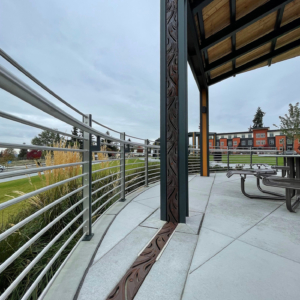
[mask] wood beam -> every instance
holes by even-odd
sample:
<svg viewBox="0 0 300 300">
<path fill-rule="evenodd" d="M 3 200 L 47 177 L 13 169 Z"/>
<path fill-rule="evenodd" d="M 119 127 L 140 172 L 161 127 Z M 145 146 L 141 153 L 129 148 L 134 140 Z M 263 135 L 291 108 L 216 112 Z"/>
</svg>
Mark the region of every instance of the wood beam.
<svg viewBox="0 0 300 300">
<path fill-rule="evenodd" d="M 235 23 L 236 19 L 236 0 L 230 0 L 230 23 L 233 24 Z M 231 35 L 232 52 L 234 54 L 235 54 L 236 48 L 236 35 L 234 32 L 232 36 Z M 235 70 L 236 66 L 236 59 L 233 59 L 232 62 L 232 69 Z"/>
<path fill-rule="evenodd" d="M 199 90 L 200 90 L 201 85 L 203 87 L 207 87 L 207 83 L 206 76 L 204 70 L 204 64 L 200 49 L 199 41 L 195 23 L 194 19 L 194 15 L 191 8 L 189 1 L 188 0 L 187 7 L 187 16 L 188 38 L 188 61 L 195 79 Z"/>
<path fill-rule="evenodd" d="M 245 46 L 235 51 L 235 53 L 231 53 L 209 64 L 205 71 L 206 72 L 212 71 L 212 70 L 217 68 L 227 63 L 232 60 L 242 56 L 270 42 L 300 27 L 300 19 L 297 19 L 293 21 L 264 36 Z"/>
<path fill-rule="evenodd" d="M 275 26 L 274 30 L 278 30 L 280 27 L 284 11 L 284 8 L 286 7 L 282 7 L 282 8 L 278 10 L 277 14 L 276 23 L 275 21 Z M 275 49 L 276 44 L 277 40 L 277 38 L 274 38 L 272 41 L 270 53 L 272 53 Z M 271 66 L 272 60 L 273 59 L 269 59 L 268 64 L 268 66 Z"/>
<path fill-rule="evenodd" d="M 248 70 L 248 69 L 252 68 L 277 56 L 285 53 L 295 48 L 300 47 L 300 39 L 297 40 L 286 45 L 276 50 L 275 50 L 271 53 L 269 53 L 258 58 L 237 68 L 236 68 L 235 72 L 231 71 L 228 72 L 217 77 L 213 79 L 209 82 L 209 85 L 212 85 L 228 78 L 235 75 L 236 74 L 241 73 Z"/>
<path fill-rule="evenodd" d="M 293 1 L 294 0 L 278 0 L 274 1 L 270 1 L 262 5 L 251 12 L 245 16 L 241 18 L 232 24 L 221 30 L 213 35 L 209 37 L 201 43 L 201 50 L 207 49 L 215 45 L 225 39 L 231 36 L 235 33 L 243 29 L 261 19 L 271 13 L 279 9 L 283 6 Z"/>
<path fill-rule="evenodd" d="M 195 10 L 200 8 L 201 9 L 209 4 L 213 1 L 215 0 L 194 0 L 192 4 L 191 2 L 191 6 L 192 10 Z"/>
</svg>

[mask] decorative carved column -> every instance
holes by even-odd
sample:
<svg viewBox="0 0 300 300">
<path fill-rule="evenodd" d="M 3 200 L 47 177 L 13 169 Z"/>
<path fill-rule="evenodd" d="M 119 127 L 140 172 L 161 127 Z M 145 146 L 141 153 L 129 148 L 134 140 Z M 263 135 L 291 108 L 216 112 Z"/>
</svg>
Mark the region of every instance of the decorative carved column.
<svg viewBox="0 0 300 300">
<path fill-rule="evenodd" d="M 187 66 L 186 15 L 186 0 L 162 0 L 161 3 L 161 179 L 161 218 L 171 223 L 185 222 L 185 218 L 188 213 L 188 180 L 187 157 L 188 152 L 187 113 Z"/>
</svg>

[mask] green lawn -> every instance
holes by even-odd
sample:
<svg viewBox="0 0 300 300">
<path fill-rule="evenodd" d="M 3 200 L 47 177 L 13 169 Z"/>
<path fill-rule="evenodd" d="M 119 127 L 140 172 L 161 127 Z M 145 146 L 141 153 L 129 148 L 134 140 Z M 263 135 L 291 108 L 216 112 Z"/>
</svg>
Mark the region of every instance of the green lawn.
<svg viewBox="0 0 300 300">
<path fill-rule="evenodd" d="M 28 193 L 43 187 L 43 182 L 39 176 L 34 176 L 30 177 L 6 182 L 0 183 L 0 203 L 5 202 L 15 197 L 20 196 L 14 192 L 16 191 L 26 193 Z M 10 214 L 15 214 L 26 205 L 26 200 L 0 211 L 0 227 L 3 222 L 5 222 Z M 126 170 L 130 170 L 136 168 L 144 166 L 144 161 L 139 160 L 134 158 L 126 160 L 126 164 L 138 163 L 139 164 L 130 165 L 126 166 Z M 118 165 L 119 161 L 110 161 L 108 166 Z M 119 168 L 109 169 L 111 173 L 119 171 Z M 131 172 L 126 172 L 126 175 L 128 175 L 141 170 L 134 170 Z M 99 168 L 98 164 L 93 165 L 93 170 Z M 155 164 L 159 162 L 149 162 L 149 165 Z"/>
<path fill-rule="evenodd" d="M 250 155 L 238 155 L 240 154 L 232 155 L 232 153 L 229 157 L 229 163 L 232 164 L 250 164 Z M 260 157 L 256 155 L 253 155 L 252 159 L 252 163 L 265 163 L 271 165 L 275 165 L 276 163 L 276 158 L 272 157 Z M 227 155 L 222 155 L 222 163 L 223 163 L 227 164 Z M 283 165 L 283 158 L 278 158 L 278 165 Z M 212 154 L 211 156 L 210 154 L 210 161 L 214 161 Z"/>
</svg>

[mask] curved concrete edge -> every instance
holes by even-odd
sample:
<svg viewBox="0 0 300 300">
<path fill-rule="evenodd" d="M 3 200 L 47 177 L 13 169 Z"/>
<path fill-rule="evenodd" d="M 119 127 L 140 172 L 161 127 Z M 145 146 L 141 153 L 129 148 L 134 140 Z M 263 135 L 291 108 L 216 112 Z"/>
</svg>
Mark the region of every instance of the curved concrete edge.
<svg viewBox="0 0 300 300">
<path fill-rule="evenodd" d="M 158 183 L 151 184 L 147 187 L 142 187 L 130 194 L 126 195 L 126 201 L 122 202 L 118 201 L 106 210 L 95 222 L 92 230 L 94 235 L 91 241 L 81 241 L 58 274 L 45 295 L 42 299 L 49 300 L 58 299 L 71 300 L 76 299 L 77 294 L 94 257 L 107 231 L 117 215 L 135 198 L 144 192 L 161 183 L 157 182 Z"/>
</svg>

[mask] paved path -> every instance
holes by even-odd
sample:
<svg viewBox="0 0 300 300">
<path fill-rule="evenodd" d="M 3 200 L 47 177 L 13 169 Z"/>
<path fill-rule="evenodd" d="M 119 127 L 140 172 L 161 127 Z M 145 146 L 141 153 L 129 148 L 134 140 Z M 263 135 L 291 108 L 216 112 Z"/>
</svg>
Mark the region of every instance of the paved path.
<svg viewBox="0 0 300 300">
<path fill-rule="evenodd" d="M 249 199 L 241 194 L 239 177 L 227 178 L 224 173 L 205 178 L 197 176 L 189 176 L 190 215 L 186 225 L 180 224 L 160 258 L 154 265 L 136 295 L 135 300 L 169 299 L 200 300 L 275 300 L 280 299 L 299 300 L 300 290 L 299 278 L 300 274 L 300 210 L 295 214 L 288 212 L 283 201 Z M 97 246 L 81 286 L 77 299 L 105 300 L 139 254 L 165 222 L 159 221 L 159 184 L 134 197 L 125 204 L 120 202 L 106 212 L 99 224 L 95 226 L 95 236 L 98 231 L 97 226 L 107 218 L 111 224 L 100 240 L 100 247 Z M 72 274 L 78 267 L 79 259 L 86 251 L 86 244 L 82 244 L 81 252 L 69 262 L 69 272 L 64 270 L 53 287 L 51 296 L 45 299 L 73 299 L 76 280 L 69 284 Z M 246 188 L 249 193 L 258 193 L 255 178 L 249 177 L 246 182 Z M 199 235 L 198 228 L 204 213 L 204 220 Z"/>
</svg>

